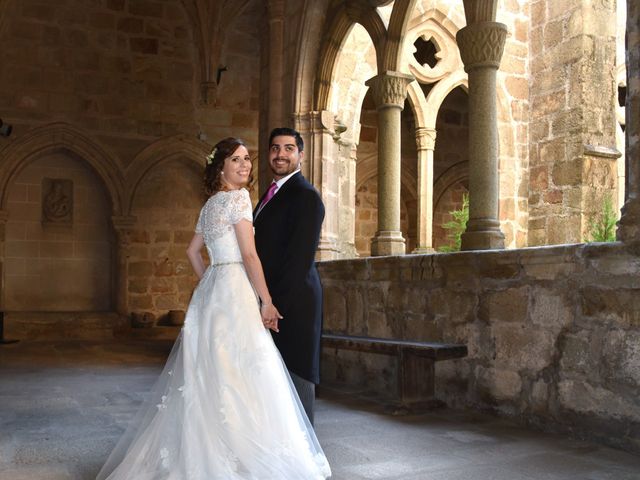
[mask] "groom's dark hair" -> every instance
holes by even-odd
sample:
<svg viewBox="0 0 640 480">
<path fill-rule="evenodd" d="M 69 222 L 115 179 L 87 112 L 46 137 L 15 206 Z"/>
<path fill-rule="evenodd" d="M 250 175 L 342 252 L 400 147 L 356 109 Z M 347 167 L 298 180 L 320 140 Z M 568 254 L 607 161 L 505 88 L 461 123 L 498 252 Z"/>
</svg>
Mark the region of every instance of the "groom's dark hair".
<svg viewBox="0 0 640 480">
<path fill-rule="evenodd" d="M 272 130 L 269 139 L 269 148 L 272 144 L 273 139 L 277 136 L 291 136 L 295 138 L 296 144 L 300 152 L 304 151 L 304 143 L 300 133 L 294 129 L 285 127 L 280 127 Z"/>
</svg>

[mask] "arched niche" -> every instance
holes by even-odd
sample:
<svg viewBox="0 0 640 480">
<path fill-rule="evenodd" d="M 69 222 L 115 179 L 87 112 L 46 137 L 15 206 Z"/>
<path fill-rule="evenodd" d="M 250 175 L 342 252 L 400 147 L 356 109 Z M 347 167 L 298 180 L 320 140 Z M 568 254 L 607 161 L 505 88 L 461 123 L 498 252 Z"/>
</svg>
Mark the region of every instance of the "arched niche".
<svg viewBox="0 0 640 480">
<path fill-rule="evenodd" d="M 4 208 L 8 215 L 5 230 L 3 258 L 4 268 L 3 308 L 12 311 L 112 311 L 114 307 L 114 266 L 115 244 L 111 220 L 114 209 L 111 196 L 103 179 L 92 166 L 89 160 L 68 147 L 50 146 L 27 156 L 14 171 L 4 189 Z"/>
</svg>

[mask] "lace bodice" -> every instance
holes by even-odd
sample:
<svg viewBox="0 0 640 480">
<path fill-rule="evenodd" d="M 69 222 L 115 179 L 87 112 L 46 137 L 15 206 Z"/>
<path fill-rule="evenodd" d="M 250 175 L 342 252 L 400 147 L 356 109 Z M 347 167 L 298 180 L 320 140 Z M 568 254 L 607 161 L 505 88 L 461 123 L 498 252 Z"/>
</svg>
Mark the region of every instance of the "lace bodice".
<svg viewBox="0 0 640 480">
<path fill-rule="evenodd" d="M 241 256 L 233 225 L 244 219 L 252 222 L 252 209 L 250 197 L 248 191 L 244 189 L 221 191 L 210 197 L 201 210 L 195 231 L 203 235 L 210 259 L 212 264 L 241 261 Z"/>
</svg>

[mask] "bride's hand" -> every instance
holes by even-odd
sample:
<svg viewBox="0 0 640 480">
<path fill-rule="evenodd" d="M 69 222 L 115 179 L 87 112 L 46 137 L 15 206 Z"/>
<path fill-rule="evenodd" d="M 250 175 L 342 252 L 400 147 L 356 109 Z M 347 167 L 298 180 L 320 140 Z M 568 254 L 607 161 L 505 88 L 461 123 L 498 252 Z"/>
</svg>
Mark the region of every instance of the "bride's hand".
<svg viewBox="0 0 640 480">
<path fill-rule="evenodd" d="M 277 309 L 271 302 L 267 304 L 262 304 L 260 309 L 261 313 L 262 320 L 265 327 L 277 332 L 279 331 L 278 327 L 278 323 L 279 319 L 283 318 Z"/>
</svg>

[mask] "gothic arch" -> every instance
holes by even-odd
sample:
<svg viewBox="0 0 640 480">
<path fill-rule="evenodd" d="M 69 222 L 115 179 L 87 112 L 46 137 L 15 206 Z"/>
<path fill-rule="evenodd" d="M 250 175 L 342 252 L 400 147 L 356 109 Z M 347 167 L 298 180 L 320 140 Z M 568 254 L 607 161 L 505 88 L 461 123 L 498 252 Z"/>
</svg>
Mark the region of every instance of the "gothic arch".
<svg viewBox="0 0 640 480">
<path fill-rule="evenodd" d="M 182 0 L 183 7 L 192 32 L 195 51 L 199 66 L 198 75 L 202 89 L 202 99 L 207 103 L 212 102 L 217 86 L 216 75 L 219 62 L 224 48 L 229 27 L 246 8 L 251 0 L 224 0 L 220 2 L 213 2 L 206 0 Z"/>
<path fill-rule="evenodd" d="M 347 12 L 343 5 L 335 11 L 333 16 L 328 18 L 327 23 L 331 26 L 325 35 L 325 40 L 321 50 L 318 66 L 316 82 L 316 105 L 315 110 L 328 110 L 330 99 L 331 82 L 334 74 L 339 53 L 347 37 L 355 23 Z"/>
<path fill-rule="evenodd" d="M 434 210 L 435 210 L 445 192 L 453 185 L 457 183 L 468 179 L 468 164 L 467 160 L 453 165 L 440 175 L 434 183 L 434 191 L 433 200 Z"/>
<path fill-rule="evenodd" d="M 0 191 L 2 195 L 0 199 L 0 210 L 5 209 L 8 200 L 9 186 L 18 175 L 28 164 L 47 153 L 58 151 L 66 151 L 74 153 L 94 170 L 102 181 L 108 193 L 111 202 L 113 215 L 121 215 L 123 210 L 124 182 L 120 167 L 114 155 L 98 142 L 92 139 L 85 133 L 72 125 L 60 122 L 33 129 L 21 136 L 14 142 L 10 143 L 2 152 L 3 164 L 0 168 Z"/>
<path fill-rule="evenodd" d="M 417 82 L 412 82 L 408 87 L 408 100 L 414 111 L 417 127 L 427 128 L 431 128 L 435 129 L 436 123 L 437 115 L 442 104 L 446 97 L 457 87 L 462 87 L 466 91 L 468 88 L 468 81 L 466 73 L 462 71 L 455 71 L 445 77 L 436 84 L 425 98 L 421 88 Z"/>
<path fill-rule="evenodd" d="M 372 178 L 377 176 L 377 154 L 370 154 L 358 162 L 358 169 L 360 173 L 356 182 L 356 190 Z M 411 195 L 413 200 L 417 199 L 417 191 L 415 185 L 415 178 L 413 172 L 407 172 L 403 169 L 401 173 L 401 180 L 402 188 L 406 190 Z"/>
<path fill-rule="evenodd" d="M 292 99 L 295 113 L 300 114 L 314 109 L 314 102 L 313 97 L 316 72 L 315 68 L 319 63 L 320 53 L 317 47 L 322 41 L 322 35 L 324 26 L 323 21 L 326 11 L 325 2 L 314 0 L 305 0 L 304 16 L 302 20 L 295 58 L 295 65 L 296 73 Z"/>
<path fill-rule="evenodd" d="M 210 152 L 211 146 L 205 143 L 182 134 L 159 140 L 151 144 L 141 151 L 135 158 L 127 170 L 126 201 L 126 214 L 130 215 L 136 192 L 142 181 L 151 170 L 162 163 L 173 160 L 180 157 L 188 159 L 189 166 L 200 173 L 203 169 L 206 155 Z"/>
<path fill-rule="evenodd" d="M 394 4 L 389 24 L 387 35 L 387 39 L 384 50 L 380 71 L 399 71 L 402 64 L 403 48 L 410 16 L 414 9 L 416 0 L 396 0 Z"/>
</svg>

